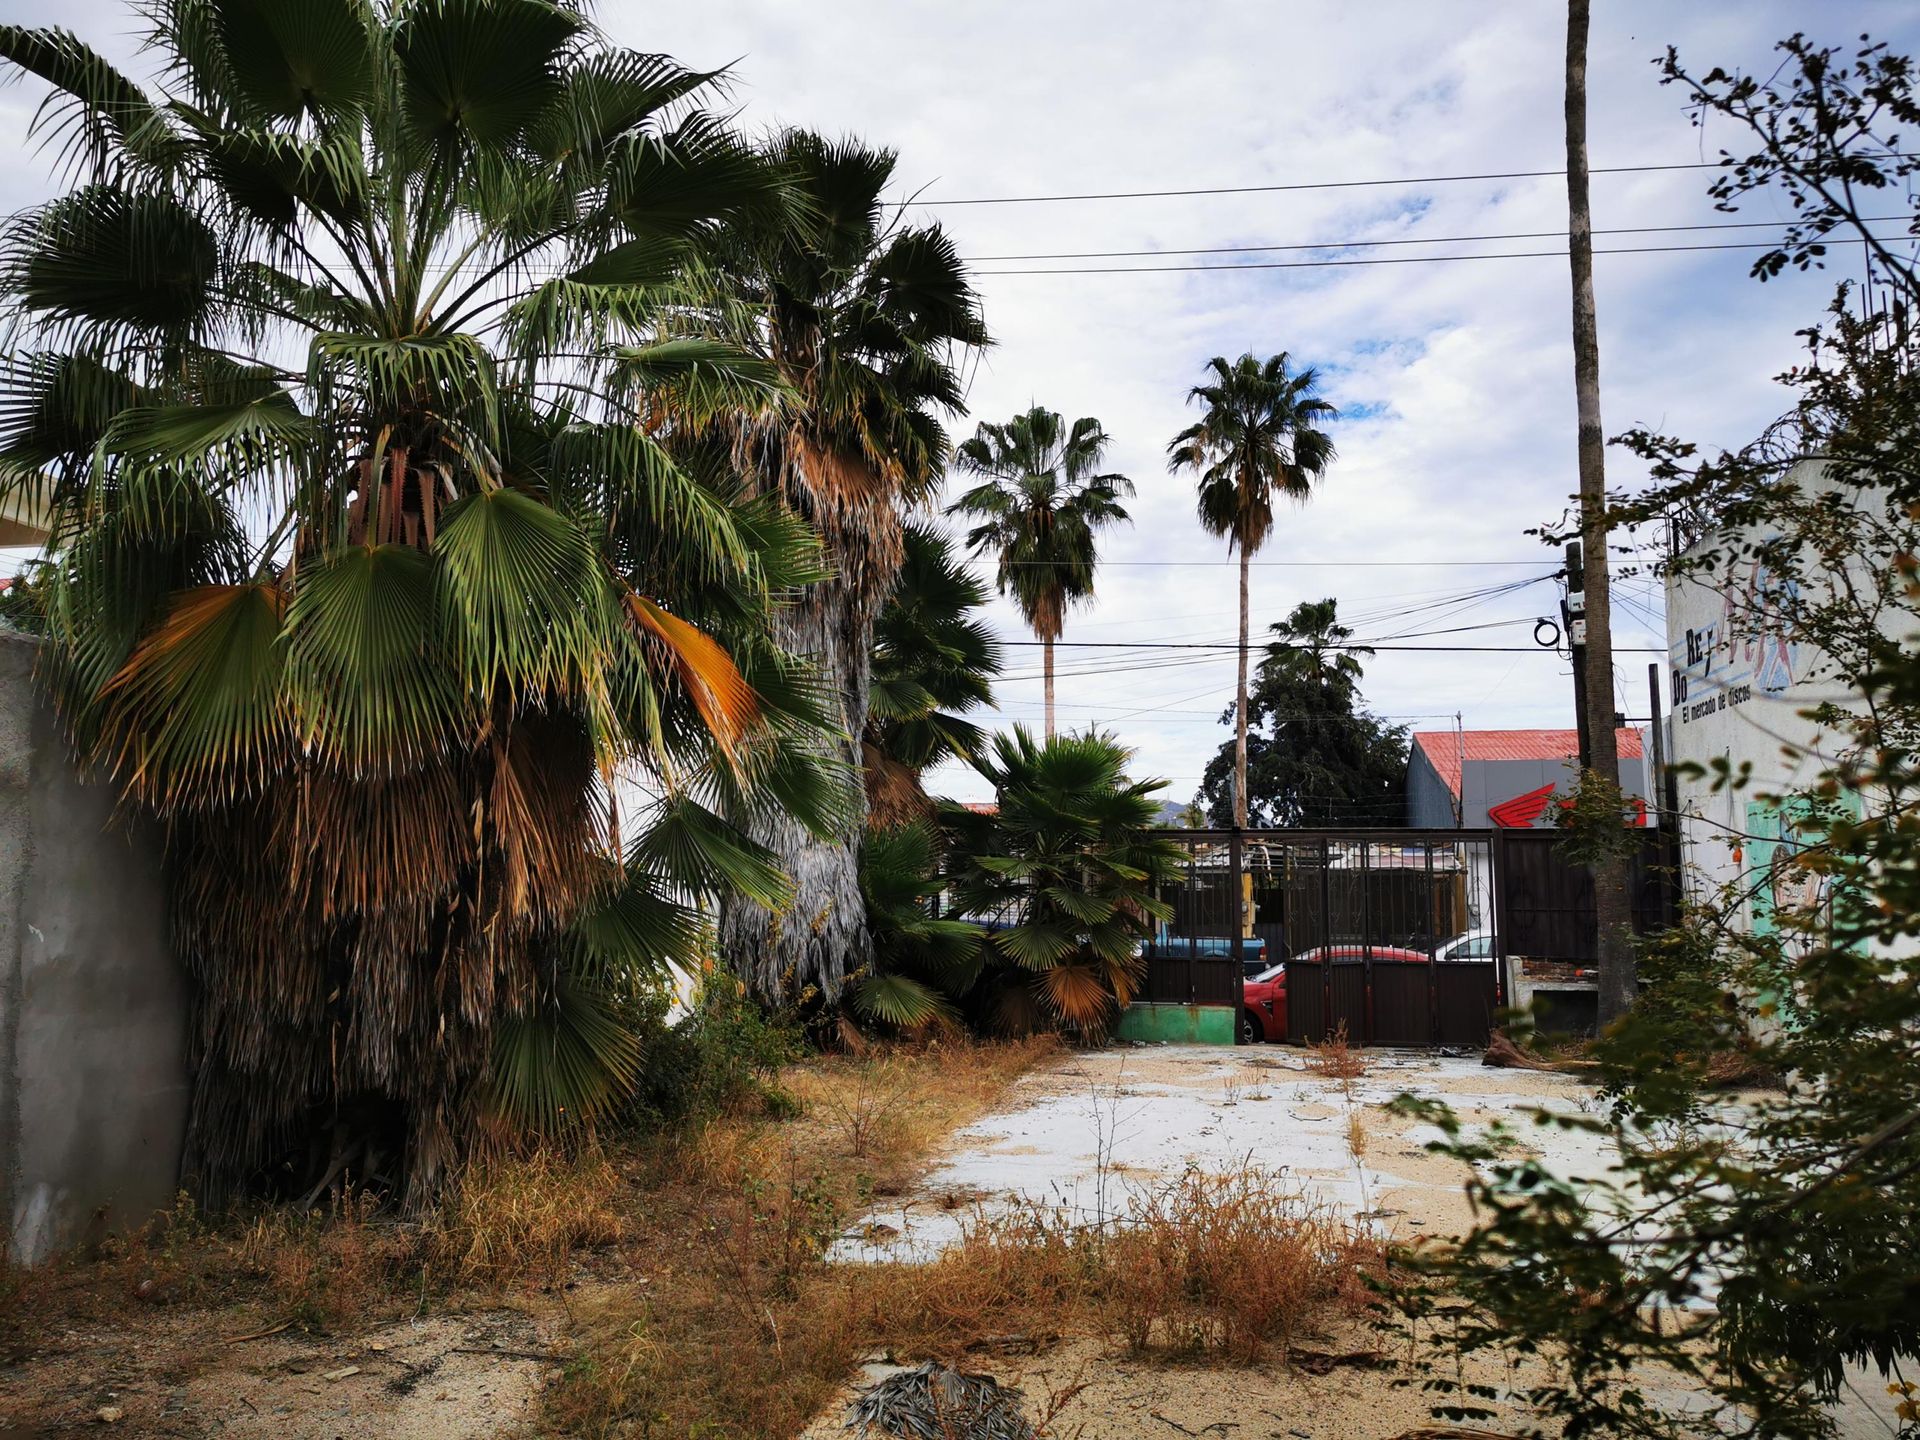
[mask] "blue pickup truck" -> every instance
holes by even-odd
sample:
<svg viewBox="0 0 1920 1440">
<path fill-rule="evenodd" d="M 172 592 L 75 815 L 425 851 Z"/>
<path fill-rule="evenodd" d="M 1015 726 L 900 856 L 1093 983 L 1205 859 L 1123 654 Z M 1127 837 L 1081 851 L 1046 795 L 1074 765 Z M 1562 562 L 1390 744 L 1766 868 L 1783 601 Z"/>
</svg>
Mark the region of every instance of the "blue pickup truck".
<svg viewBox="0 0 1920 1440">
<path fill-rule="evenodd" d="M 1254 976 L 1269 967 L 1269 948 L 1266 939 L 1258 937 L 1246 937 L 1236 940 L 1226 936 L 1184 936 L 1173 933 L 1167 925 L 1161 925 L 1155 932 L 1151 943 L 1159 954 L 1175 957 L 1191 953 L 1201 958 L 1224 958 L 1238 953 L 1245 976 Z"/>
</svg>

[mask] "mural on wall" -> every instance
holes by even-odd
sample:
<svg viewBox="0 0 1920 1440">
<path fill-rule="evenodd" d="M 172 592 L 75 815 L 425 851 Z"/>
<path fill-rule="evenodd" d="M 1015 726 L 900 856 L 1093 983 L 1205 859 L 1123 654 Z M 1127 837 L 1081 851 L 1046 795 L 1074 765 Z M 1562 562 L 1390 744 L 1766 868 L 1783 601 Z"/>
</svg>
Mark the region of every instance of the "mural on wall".
<svg viewBox="0 0 1920 1440">
<path fill-rule="evenodd" d="M 1748 925 L 1753 936 L 1779 939 L 1779 970 L 1757 995 L 1763 1014 L 1780 1015 L 1791 1022 L 1797 1019 L 1792 974 L 1794 964 L 1813 949 L 1831 940 L 1832 894 L 1830 878 L 1800 861 L 1836 819 L 1858 819 L 1862 808 L 1858 795 L 1848 793 L 1838 801 L 1818 804 L 1803 796 L 1751 799 L 1746 806 L 1746 833 L 1734 850 L 1735 861 L 1744 867 Z"/>
<path fill-rule="evenodd" d="M 1797 581 L 1770 568 L 1762 557 L 1753 557 L 1728 575 L 1722 588 L 1691 585 L 1687 589 L 1719 603 L 1698 623 L 1682 627 L 1672 646 L 1672 699 L 1674 722 L 1684 726 L 1750 701 L 1755 695 L 1779 696 L 1800 680 L 1800 646 L 1791 638 L 1789 618 L 1799 593 Z"/>
</svg>

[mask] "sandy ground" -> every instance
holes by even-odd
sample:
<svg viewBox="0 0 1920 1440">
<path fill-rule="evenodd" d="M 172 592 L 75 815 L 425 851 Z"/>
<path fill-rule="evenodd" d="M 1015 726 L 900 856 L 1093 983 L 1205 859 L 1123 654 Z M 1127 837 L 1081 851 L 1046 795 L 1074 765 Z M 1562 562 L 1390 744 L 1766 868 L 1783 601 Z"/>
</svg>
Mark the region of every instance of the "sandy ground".
<svg viewBox="0 0 1920 1440">
<path fill-rule="evenodd" d="M 290 1331 L 237 1343 L 212 1332 L 186 1348 L 168 1324 L 208 1322 L 207 1312 L 155 1319 L 153 1335 L 129 1337 L 127 1325 L 64 1333 L 0 1375 L 0 1438 L 25 1440 L 78 1434 L 279 1440 L 485 1440 L 520 1434 L 555 1364 L 546 1359 L 552 1327 L 511 1309 L 394 1324 L 338 1342 Z"/>
<path fill-rule="evenodd" d="M 1347 1083 L 1317 1075 L 1296 1048 L 1143 1046 L 1073 1054 L 1018 1081 L 1001 1110 L 957 1132 L 917 1187 L 849 1228 L 833 1252 L 842 1261 L 923 1258 L 953 1242 L 970 1215 L 1018 1205 L 1056 1205 L 1086 1221 L 1125 1212 L 1129 1192 L 1165 1183 L 1189 1166 L 1221 1172 L 1250 1163 L 1285 1173 L 1304 1193 L 1340 1207 L 1397 1241 L 1458 1234 L 1471 1225 L 1464 1166 L 1425 1150 L 1439 1132 L 1383 1108 L 1400 1093 L 1446 1100 L 1470 1131 L 1506 1121 L 1517 1149 L 1576 1179 L 1605 1176 L 1614 1156 L 1602 1139 L 1533 1122 L 1532 1112 L 1589 1113 L 1598 1103 L 1590 1086 L 1568 1075 L 1484 1068 L 1477 1059 L 1369 1051 L 1367 1073 Z M 1181 1434 L 1232 1440 L 1388 1440 L 1436 1422 L 1408 1351 L 1356 1324 L 1312 1342 L 1328 1353 L 1382 1349 L 1384 1364 L 1313 1375 L 1274 1360 L 1238 1370 L 1172 1365 L 1082 1339 L 1030 1358 L 982 1356 L 961 1366 L 1022 1387 L 1030 1414 L 1045 1415 L 1063 1395 L 1048 1433 L 1090 1440 L 1176 1440 Z M 1836 1417 L 1841 1440 L 1891 1436 L 1880 1381 L 1862 1375 Z M 1456 1378 L 1510 1393 L 1539 1377 L 1537 1364 L 1483 1357 Z M 856 1389 L 911 1357 L 876 1357 L 806 1433 L 814 1440 L 845 1435 L 841 1418 Z M 1472 1422 L 1499 1434 L 1519 1431 L 1528 1422 L 1522 1406 L 1494 1401 L 1497 1418 Z M 1686 1408 L 1691 1396 L 1643 1376 L 1643 1388 L 1673 1409 Z M 1356 1156 L 1350 1136 L 1357 1115 L 1363 1154 Z"/>
</svg>

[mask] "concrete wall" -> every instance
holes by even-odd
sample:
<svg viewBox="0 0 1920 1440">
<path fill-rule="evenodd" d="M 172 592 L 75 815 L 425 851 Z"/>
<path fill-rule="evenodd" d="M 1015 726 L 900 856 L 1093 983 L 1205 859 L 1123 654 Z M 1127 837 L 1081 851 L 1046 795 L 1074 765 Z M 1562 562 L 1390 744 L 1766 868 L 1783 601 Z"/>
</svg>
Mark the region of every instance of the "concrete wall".
<svg viewBox="0 0 1920 1440">
<path fill-rule="evenodd" d="M 189 1092 L 185 1067 L 186 984 L 167 946 L 158 846 L 149 833 L 110 825 L 114 799 L 107 788 L 78 780 L 50 711 L 31 682 L 37 647 L 25 638 L 0 630 L 0 1215 L 12 1257 L 30 1263 L 103 1232 L 138 1224 L 173 1201 Z"/>
</svg>

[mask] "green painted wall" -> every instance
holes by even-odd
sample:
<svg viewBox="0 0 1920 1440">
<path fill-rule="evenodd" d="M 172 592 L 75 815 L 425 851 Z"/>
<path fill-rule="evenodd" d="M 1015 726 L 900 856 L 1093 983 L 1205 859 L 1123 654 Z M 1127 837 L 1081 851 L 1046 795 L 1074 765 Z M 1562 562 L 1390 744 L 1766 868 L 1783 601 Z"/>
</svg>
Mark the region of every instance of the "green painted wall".
<svg viewBox="0 0 1920 1440">
<path fill-rule="evenodd" d="M 1123 1012 L 1115 1032 L 1116 1038 L 1133 1041 L 1232 1046 L 1236 1041 L 1237 1013 L 1229 1007 L 1139 1003 L 1131 1005 Z"/>
</svg>

